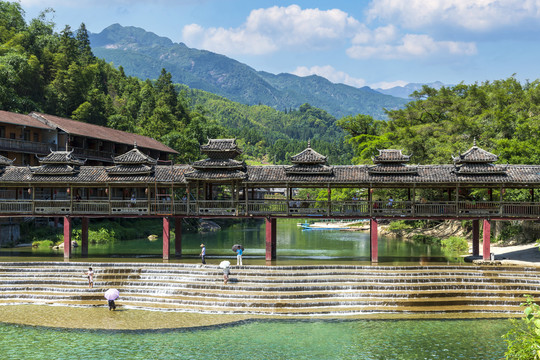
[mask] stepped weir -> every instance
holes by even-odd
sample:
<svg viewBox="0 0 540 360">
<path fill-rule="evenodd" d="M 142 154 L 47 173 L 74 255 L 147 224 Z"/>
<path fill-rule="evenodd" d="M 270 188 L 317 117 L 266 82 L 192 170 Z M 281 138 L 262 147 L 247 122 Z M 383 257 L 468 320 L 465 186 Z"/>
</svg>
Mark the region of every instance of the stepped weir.
<svg viewBox="0 0 540 360">
<path fill-rule="evenodd" d="M 489 314 L 500 316 L 514 316 L 523 312 L 519 306 L 525 294 L 540 298 L 540 269 L 512 266 L 448 266 L 444 265 L 422 266 L 356 266 L 352 265 L 252 266 L 232 267 L 229 285 L 223 284 L 222 270 L 216 265 L 128 263 L 10 262 L 0 263 L 0 305 L 42 304 L 84 307 L 107 307 L 103 293 L 110 288 L 117 288 L 120 292 L 119 306 L 132 309 L 223 314 L 239 314 L 296 317 L 300 316 L 339 317 L 372 314 L 418 314 L 427 316 Z M 83 272 L 91 265 L 95 270 L 94 287 L 89 289 Z"/>
</svg>

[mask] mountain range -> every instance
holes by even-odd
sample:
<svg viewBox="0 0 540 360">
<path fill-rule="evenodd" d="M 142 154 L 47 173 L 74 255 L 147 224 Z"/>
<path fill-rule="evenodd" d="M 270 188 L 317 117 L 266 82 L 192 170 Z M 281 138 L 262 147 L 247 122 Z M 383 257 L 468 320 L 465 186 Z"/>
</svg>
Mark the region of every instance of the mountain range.
<svg viewBox="0 0 540 360">
<path fill-rule="evenodd" d="M 406 99 L 412 99 L 411 94 L 415 91 L 422 90 L 423 85 L 427 85 L 432 88 L 439 89 L 446 84 L 438 81 L 437 82 L 422 84 L 424 83 L 409 83 L 403 86 L 398 86 L 386 89 L 374 89 L 377 91 L 384 94 Z"/>
<path fill-rule="evenodd" d="M 187 85 L 192 88 L 204 90 L 247 105 L 264 104 L 279 110 L 297 109 L 305 103 L 325 110 L 337 118 L 348 115 L 365 114 L 370 115 L 377 119 L 386 119 L 384 109 L 395 109 L 403 107 L 409 99 L 383 94 L 368 87 L 358 88 L 342 84 L 335 84 L 322 77 L 316 75 L 301 77 L 289 73 L 275 74 L 256 70 L 247 65 L 223 55 L 204 50 L 190 48 L 182 43 L 176 43 L 140 28 L 113 24 L 97 34 L 89 34 L 92 50 L 96 56 L 123 68 L 126 74 L 144 79 L 157 79 L 163 67 L 171 73 L 173 82 Z"/>
</svg>

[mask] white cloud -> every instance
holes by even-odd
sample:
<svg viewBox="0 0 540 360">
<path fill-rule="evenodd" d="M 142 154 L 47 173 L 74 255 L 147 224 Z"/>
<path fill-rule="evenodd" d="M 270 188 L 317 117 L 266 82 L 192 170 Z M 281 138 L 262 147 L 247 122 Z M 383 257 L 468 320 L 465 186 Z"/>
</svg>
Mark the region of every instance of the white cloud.
<svg viewBox="0 0 540 360">
<path fill-rule="evenodd" d="M 204 28 L 197 24 L 185 25 L 182 32 L 183 41 L 189 46 L 205 49 L 235 57 L 240 54 L 262 55 L 282 51 L 313 51 L 326 50 L 350 45 L 346 52 L 349 57 L 356 59 L 404 59 L 421 58 L 442 55 L 472 55 L 476 53 L 476 44 L 468 42 L 441 41 L 424 34 L 403 34 L 397 26 L 391 24 L 371 29 L 346 13 L 338 9 L 325 10 L 313 9 L 303 9 L 296 4 L 286 7 L 275 6 L 268 8 L 252 10 L 246 20 L 241 26 L 230 28 L 216 27 Z M 375 0 L 371 5 L 372 12 L 382 4 L 394 5 L 394 10 L 400 7 L 392 0 Z M 350 83 L 356 83 L 352 80 L 346 80 Z M 410 0 L 414 3 L 418 0 Z"/>
<path fill-rule="evenodd" d="M 298 76 L 303 77 L 311 75 L 317 75 L 325 78 L 334 83 L 341 83 L 359 88 L 365 86 L 365 80 L 360 78 L 356 78 L 352 77 L 346 73 L 335 69 L 329 65 L 324 66 L 314 66 L 309 68 L 304 66 L 297 67 L 292 73 Z"/>
<path fill-rule="evenodd" d="M 301 9 L 297 4 L 286 7 L 274 7 L 263 9 L 252 10 L 244 24 L 235 28 L 209 28 L 205 29 L 195 24 L 185 26 L 183 30 L 183 39 L 189 46 L 198 47 L 227 54 L 266 54 L 282 49 L 313 50 L 328 49 L 354 35 L 362 26 L 358 21 L 341 10 L 335 9 L 328 10 L 310 9 Z"/>
<path fill-rule="evenodd" d="M 428 35 L 407 34 L 400 39 L 397 43 L 388 44 L 388 43 L 374 43 L 370 45 L 354 45 L 346 50 L 349 57 L 356 59 L 367 59 L 371 58 L 392 59 L 403 59 L 422 58 L 439 55 L 473 55 L 477 53 L 477 49 L 475 44 L 470 42 L 442 41 L 436 41 Z"/>
<path fill-rule="evenodd" d="M 540 0 L 415 0 L 373 0 L 370 4 L 367 14 L 369 19 L 379 19 L 394 22 L 406 28 L 415 29 L 442 25 L 462 28 L 474 31 L 484 31 L 507 26 L 520 26 L 520 22 L 540 18 Z"/>
</svg>

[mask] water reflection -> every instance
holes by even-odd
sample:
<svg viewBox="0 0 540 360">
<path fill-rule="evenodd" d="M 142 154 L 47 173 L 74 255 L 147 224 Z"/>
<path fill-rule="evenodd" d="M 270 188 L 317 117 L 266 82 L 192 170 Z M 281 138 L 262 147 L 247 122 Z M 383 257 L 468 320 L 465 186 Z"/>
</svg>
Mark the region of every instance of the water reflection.
<svg viewBox="0 0 540 360">
<path fill-rule="evenodd" d="M 277 261 L 282 263 L 297 262 L 370 262 L 370 241 L 368 232 L 330 230 L 304 231 L 296 224 L 302 220 L 292 219 L 285 219 L 277 221 Z M 183 233 L 182 244 L 183 261 L 197 261 L 201 243 L 206 243 L 208 258 L 232 258 L 236 255 L 231 250 L 231 246 L 236 243 L 244 244 L 246 250 L 244 255 L 249 264 L 258 264 L 265 263 L 265 228 L 264 221 L 235 225 L 217 232 L 199 233 Z M 447 259 L 439 246 L 412 243 L 408 241 L 379 237 L 379 263 L 402 264 L 406 263 L 425 264 L 436 262 L 458 261 L 460 259 Z M 162 240 L 152 241 L 146 239 L 135 239 L 126 241 L 117 241 L 106 244 L 89 245 L 89 258 L 146 258 L 160 260 L 162 252 Z M 0 249 L 0 257 L 51 257 L 57 259 L 63 257 L 62 250 L 56 251 L 46 249 L 14 248 L 12 249 Z M 73 249 L 72 255 L 74 259 L 80 258 L 81 247 Z M 174 252 L 174 237 L 171 242 L 171 251 Z"/>
</svg>

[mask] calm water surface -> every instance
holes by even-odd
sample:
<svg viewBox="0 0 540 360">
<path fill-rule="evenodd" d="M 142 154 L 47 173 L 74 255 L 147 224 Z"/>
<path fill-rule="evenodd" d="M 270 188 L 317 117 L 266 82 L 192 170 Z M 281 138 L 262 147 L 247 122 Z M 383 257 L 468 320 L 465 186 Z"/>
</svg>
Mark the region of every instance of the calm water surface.
<svg viewBox="0 0 540 360">
<path fill-rule="evenodd" d="M 355 231 L 321 230 L 304 231 L 296 224 L 304 220 L 298 219 L 277 221 L 277 252 L 278 262 L 298 263 L 303 261 L 328 262 L 369 262 L 370 250 L 369 232 Z M 244 255 L 249 265 L 249 259 L 264 259 L 265 251 L 265 226 L 263 221 L 247 225 L 240 223 L 217 232 L 201 233 L 184 233 L 182 237 L 183 259 L 197 258 L 200 251 L 200 243 L 207 244 L 207 255 L 211 258 L 235 257 L 230 247 L 238 242 L 246 247 Z M 379 237 L 379 259 L 381 263 L 426 262 L 454 261 L 457 259 L 447 259 L 439 247 Z M 117 241 L 103 245 L 89 245 L 89 258 L 95 257 L 160 258 L 162 250 L 162 240 L 135 239 L 127 241 Z M 43 256 L 63 257 L 63 252 L 44 249 L 17 248 L 13 249 L 0 249 L 0 256 Z M 73 250 L 73 258 L 80 257 L 80 247 Z M 171 243 L 171 252 L 174 253 L 174 239 Z"/>
<path fill-rule="evenodd" d="M 504 357 L 505 344 L 500 336 L 509 330 L 509 320 L 438 320 L 418 321 L 411 320 L 383 321 L 276 321 L 250 321 L 237 324 L 194 330 L 138 331 L 112 331 L 64 330 L 0 324 L 0 339 L 3 359 L 248 359 L 472 359 L 500 359 Z"/>
</svg>

